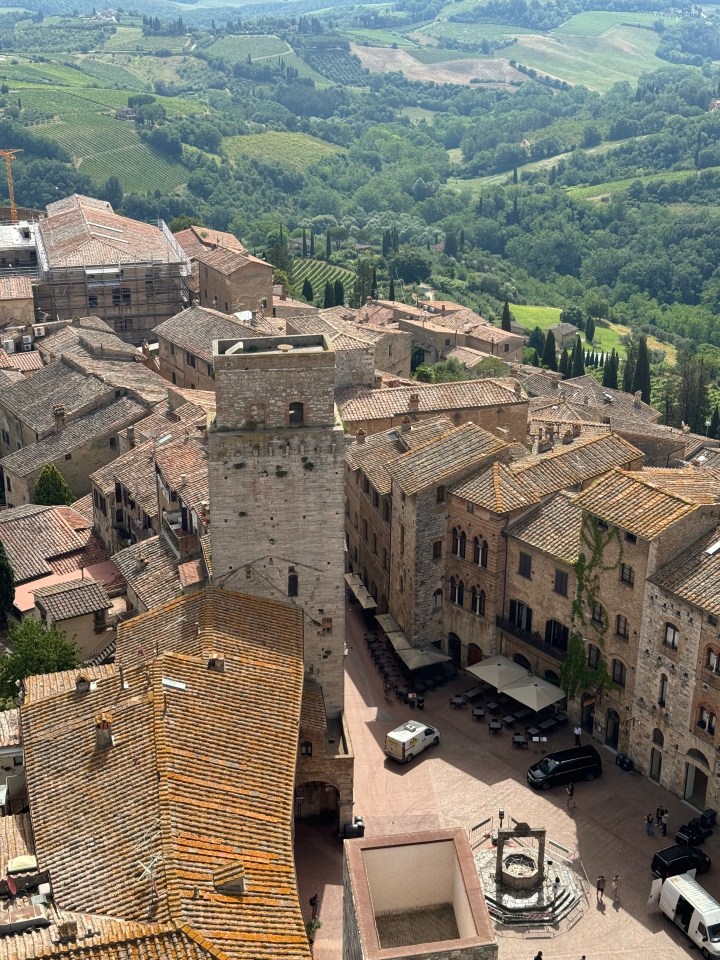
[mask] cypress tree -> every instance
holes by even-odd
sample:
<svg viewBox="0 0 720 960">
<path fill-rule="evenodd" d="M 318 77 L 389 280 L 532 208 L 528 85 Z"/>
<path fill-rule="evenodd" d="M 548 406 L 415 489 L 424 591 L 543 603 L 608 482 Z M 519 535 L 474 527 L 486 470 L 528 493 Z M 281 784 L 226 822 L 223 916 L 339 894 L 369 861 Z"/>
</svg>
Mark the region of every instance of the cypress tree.
<svg viewBox="0 0 720 960">
<path fill-rule="evenodd" d="M 569 373 L 569 369 L 571 369 L 571 360 L 567 350 L 567 348 L 563 348 L 560 358 L 558 369 L 561 372 L 563 379 L 567 379 Z"/>
<path fill-rule="evenodd" d="M 617 389 L 618 385 L 617 372 L 618 374 L 618 357 L 614 348 L 606 358 L 604 366 L 602 385 L 611 389 Z"/>
<path fill-rule="evenodd" d="M 69 486 L 61 474 L 53 464 L 48 464 L 41 471 L 35 484 L 33 502 L 37 504 L 48 505 L 68 505 L 73 502 L 75 498 Z"/>
<path fill-rule="evenodd" d="M 378 299 L 377 275 L 376 268 L 374 265 L 372 269 L 370 296 L 371 295 L 372 299 Z"/>
<path fill-rule="evenodd" d="M 302 290 L 302 295 L 307 302 L 312 302 L 313 298 L 313 290 L 312 285 L 308 277 L 306 276 L 303 283 Z"/>
<path fill-rule="evenodd" d="M 314 259 L 315 253 L 315 237 L 314 232 L 311 228 L 310 237 L 310 257 Z"/>
<path fill-rule="evenodd" d="M 444 245 L 444 253 L 448 256 L 455 258 L 457 256 L 458 248 L 457 239 L 455 233 L 448 233 L 445 238 Z"/>
<path fill-rule="evenodd" d="M 598 364 L 600 368 L 603 368 L 605 363 L 605 356 L 604 351 L 601 351 L 599 358 Z"/>
<path fill-rule="evenodd" d="M 720 439 L 720 411 L 718 405 L 716 403 L 711 417 L 710 426 L 708 429 L 708 436 L 714 439 Z"/>
<path fill-rule="evenodd" d="M 587 342 L 592 343 L 594 338 L 595 330 L 595 324 L 594 320 L 592 316 L 588 316 L 585 333 Z"/>
<path fill-rule="evenodd" d="M 331 258 L 331 234 L 329 228 L 326 234 L 326 260 L 329 262 Z"/>
<path fill-rule="evenodd" d="M 649 359 L 646 336 L 644 334 L 639 338 L 631 388 L 631 392 L 641 391 L 641 399 L 646 403 L 650 402 L 651 381 Z"/>
<path fill-rule="evenodd" d="M 334 280 L 334 295 L 335 305 L 340 306 L 344 305 L 345 298 L 344 289 L 344 283 L 339 279 Z"/>
<path fill-rule="evenodd" d="M 325 282 L 323 309 L 331 308 L 335 306 L 334 287 L 332 283 L 329 280 Z"/>
<path fill-rule="evenodd" d="M 307 241 L 307 237 L 305 228 L 303 228 L 302 245 L 302 258 L 306 258 L 308 254 Z"/>
<path fill-rule="evenodd" d="M 630 357 L 628 356 L 625 361 L 623 369 L 622 386 L 622 390 L 625 392 L 630 393 L 632 389 L 633 378 L 634 372 L 632 363 Z"/>
<path fill-rule="evenodd" d="M 501 328 L 505 331 L 510 332 L 511 330 L 511 317 L 508 298 L 506 298 L 504 302 L 501 324 Z"/>
<path fill-rule="evenodd" d="M 464 250 L 465 244 L 465 235 L 464 228 L 461 228 L 459 239 L 459 248 L 461 252 Z"/>
<path fill-rule="evenodd" d="M 534 367 L 540 367 L 540 360 L 537 349 L 534 349 L 531 359 L 531 365 Z"/>
<path fill-rule="evenodd" d="M 388 297 L 390 301 L 395 301 L 395 290 L 394 279 L 391 277 L 389 285 L 389 292 Z"/>
<path fill-rule="evenodd" d="M 542 365 L 553 371 L 558 369 L 557 363 L 555 338 L 552 330 L 549 330 L 546 335 L 545 344 L 542 357 Z"/>
<path fill-rule="evenodd" d="M 580 339 L 580 333 L 575 338 L 575 356 L 573 360 L 572 371 L 572 377 L 582 377 L 585 372 L 585 356 L 582 351 L 582 342 Z"/>
</svg>

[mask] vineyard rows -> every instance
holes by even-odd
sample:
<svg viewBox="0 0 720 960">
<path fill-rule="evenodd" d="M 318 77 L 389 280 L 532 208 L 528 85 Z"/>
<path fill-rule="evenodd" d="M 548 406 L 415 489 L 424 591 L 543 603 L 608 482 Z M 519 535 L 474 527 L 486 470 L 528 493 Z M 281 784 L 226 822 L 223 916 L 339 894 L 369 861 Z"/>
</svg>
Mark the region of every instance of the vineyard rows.
<svg viewBox="0 0 720 960">
<path fill-rule="evenodd" d="M 249 55 L 253 60 L 267 58 L 291 52 L 289 45 L 283 40 L 273 35 L 248 35 L 246 36 L 226 36 L 216 41 L 206 48 L 207 55 L 230 65 L 246 61 Z"/>
<path fill-rule="evenodd" d="M 306 60 L 312 67 L 329 80 L 346 85 L 352 85 L 363 86 L 369 84 L 369 71 L 363 66 L 358 58 L 344 51 L 336 50 L 328 50 L 326 51 L 309 51 L 305 53 Z"/>
<path fill-rule="evenodd" d="M 339 279 L 344 285 L 346 294 L 350 291 L 356 275 L 346 268 L 309 258 L 296 258 L 293 263 L 293 283 L 299 292 L 306 277 L 312 284 L 314 299 L 322 298 L 326 281 L 334 282 Z"/>
<path fill-rule="evenodd" d="M 263 133 L 228 137 L 223 139 L 223 150 L 230 160 L 237 160 L 242 158 L 255 159 L 269 163 L 280 163 L 286 167 L 301 170 L 328 155 L 341 152 L 341 148 L 327 142 L 303 133 L 294 133 L 273 131 Z"/>
<path fill-rule="evenodd" d="M 125 191 L 142 194 L 160 190 L 166 195 L 187 181 L 188 171 L 179 164 L 169 161 L 154 153 L 141 142 L 128 146 L 109 150 L 87 158 L 80 165 L 80 172 L 86 174 L 102 185 L 112 175 L 118 176 Z"/>
</svg>

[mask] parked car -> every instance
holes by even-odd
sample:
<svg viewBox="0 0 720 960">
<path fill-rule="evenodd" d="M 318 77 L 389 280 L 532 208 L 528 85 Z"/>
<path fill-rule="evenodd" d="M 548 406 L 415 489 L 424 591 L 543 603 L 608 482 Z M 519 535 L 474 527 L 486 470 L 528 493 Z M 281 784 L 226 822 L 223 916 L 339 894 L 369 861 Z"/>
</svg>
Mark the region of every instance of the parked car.
<svg viewBox="0 0 720 960">
<path fill-rule="evenodd" d="M 546 790 L 557 785 L 583 780 L 591 781 L 602 774 L 602 761 L 596 749 L 590 745 L 586 745 L 549 754 L 538 763 L 530 768 L 527 773 L 527 780 L 532 787 Z"/>
<path fill-rule="evenodd" d="M 678 844 L 656 852 L 652 860 L 651 869 L 655 876 L 664 880 L 671 876 L 675 876 L 695 870 L 699 874 L 707 873 L 711 866 L 711 860 L 709 856 L 699 849 L 683 844 Z"/>
</svg>

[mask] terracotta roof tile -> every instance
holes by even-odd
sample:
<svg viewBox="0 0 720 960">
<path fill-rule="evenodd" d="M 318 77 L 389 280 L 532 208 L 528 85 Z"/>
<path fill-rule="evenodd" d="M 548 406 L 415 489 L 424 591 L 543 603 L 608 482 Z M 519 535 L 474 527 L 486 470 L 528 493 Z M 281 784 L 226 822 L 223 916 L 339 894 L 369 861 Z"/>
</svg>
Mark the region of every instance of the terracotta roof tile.
<svg viewBox="0 0 720 960">
<path fill-rule="evenodd" d="M 515 381 L 508 379 L 479 379 L 445 384 L 418 384 L 413 387 L 402 387 L 374 390 L 353 388 L 340 394 L 337 400 L 343 421 L 351 422 L 393 417 L 409 412 L 409 401 L 412 394 L 418 394 L 419 411 L 423 413 L 434 412 L 441 413 L 446 410 L 484 407 L 504 404 L 526 403 L 527 399 L 522 392 L 518 395 L 515 390 Z"/>
<path fill-rule="evenodd" d="M 212 309 L 198 306 L 192 306 L 155 327 L 153 332 L 161 339 L 166 340 L 182 350 L 188 351 L 208 364 L 212 363 L 212 345 L 214 340 L 243 338 L 259 336 L 258 332 L 242 324 L 232 315 L 228 315 Z"/>
<path fill-rule="evenodd" d="M 129 588 L 131 588 L 145 608 L 149 610 L 173 599 L 181 594 L 183 588 L 178 575 L 178 560 L 163 536 L 155 536 L 132 545 L 120 551 L 112 557 L 121 572 Z"/>
<path fill-rule="evenodd" d="M 110 609 L 112 605 L 107 593 L 102 585 L 89 578 L 83 578 L 40 588 L 34 592 L 36 605 L 41 607 L 55 622 L 104 610 Z"/>
<path fill-rule="evenodd" d="M 7 276 L 0 277 L 0 301 L 19 300 L 32 300 L 33 296 L 30 277 L 21 275 Z"/>
<path fill-rule="evenodd" d="M 568 564 L 573 564 L 578 559 L 580 548 L 580 535 L 582 523 L 582 511 L 575 503 L 575 495 L 561 492 L 519 520 L 507 527 L 506 532 L 509 537 L 514 537 L 523 543 L 536 548 Z"/>
<path fill-rule="evenodd" d="M 72 509 L 82 516 L 91 526 L 94 520 L 92 494 L 90 493 L 75 501 L 71 505 Z"/>
<path fill-rule="evenodd" d="M 720 548 L 708 553 L 710 549 L 720 542 L 720 526 L 697 540 L 668 564 L 650 577 L 651 582 L 670 593 L 694 605 L 715 616 L 720 616 Z"/>
<path fill-rule="evenodd" d="M 590 374 L 560 382 L 539 372 L 527 377 L 521 377 L 521 383 L 530 396 L 538 396 L 564 399 L 571 403 L 592 407 L 602 410 L 605 416 L 620 416 L 632 419 L 641 419 L 654 422 L 660 419 L 661 413 L 630 394 L 603 386 Z"/>
<path fill-rule="evenodd" d="M 242 252 L 246 249 L 242 244 L 233 234 L 199 226 L 191 226 L 190 228 L 178 232 L 173 235 L 190 259 L 195 259 L 200 254 L 216 247 L 222 247 Z"/>
<path fill-rule="evenodd" d="M 271 264 L 250 254 L 245 250 L 240 251 L 219 247 L 213 250 L 198 252 L 195 256 L 200 263 L 226 276 L 231 275 L 249 264 L 259 264 L 266 268 L 270 273 L 273 269 Z"/>
<path fill-rule="evenodd" d="M 36 350 L 8 353 L 4 350 L 0 350 L 0 368 L 7 369 L 17 370 L 21 372 L 31 372 L 37 370 L 42 369 L 44 365 L 41 354 Z"/>
<path fill-rule="evenodd" d="M 696 510 L 698 506 L 720 502 L 720 473 L 700 470 L 691 467 L 684 470 L 653 470 L 633 471 L 613 470 L 578 496 L 577 504 L 585 510 L 646 540 L 652 540 L 674 523 Z"/>
<path fill-rule="evenodd" d="M 462 482 L 452 488 L 453 495 L 495 513 L 508 513 L 531 505 L 539 501 L 536 492 L 523 481 L 522 477 L 516 476 L 510 466 L 496 463 L 476 476 Z"/>
</svg>

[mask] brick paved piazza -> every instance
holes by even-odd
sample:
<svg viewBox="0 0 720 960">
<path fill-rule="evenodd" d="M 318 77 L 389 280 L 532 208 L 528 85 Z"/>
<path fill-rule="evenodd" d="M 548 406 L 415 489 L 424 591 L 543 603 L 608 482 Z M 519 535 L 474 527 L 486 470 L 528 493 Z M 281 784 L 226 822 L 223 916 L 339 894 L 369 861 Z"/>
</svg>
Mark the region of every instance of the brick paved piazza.
<svg viewBox="0 0 720 960">
<path fill-rule="evenodd" d="M 566 922 L 550 937 L 525 939 L 517 932 L 497 930 L 500 960 L 531 960 L 540 949 L 545 960 L 610 960 L 673 960 L 699 954 L 679 931 L 647 905 L 651 880 L 650 863 L 653 852 L 673 843 L 674 829 L 694 814 L 692 808 L 640 775 L 621 772 L 614 763 L 614 754 L 600 746 L 605 769 L 601 780 L 576 785 L 576 810 L 567 812 L 563 787 L 546 793 L 532 791 L 525 783 L 526 767 L 540 755 L 540 744 L 531 744 L 529 751 L 514 749 L 508 732 L 492 737 L 485 724 L 473 722 L 470 710 L 450 710 L 449 697 L 474 685 L 467 676 L 428 694 L 425 713 L 416 715 L 441 729 L 441 746 L 427 750 L 406 767 L 384 759 L 383 745 L 386 732 L 416 714 L 400 703 L 386 701 L 380 680 L 362 640 L 364 630 L 353 606 L 348 613 L 349 652 L 346 661 L 346 707 L 355 753 L 355 813 L 364 816 L 367 836 L 459 825 L 468 828 L 503 808 L 508 815 L 548 829 L 548 837 L 577 853 L 593 885 L 582 916 L 570 928 Z M 297 832 L 298 875 L 303 909 L 313 892 L 319 892 L 321 927 L 314 947 L 315 960 L 338 960 L 341 956 L 341 843 L 331 834 L 300 825 Z M 702 847 L 714 860 L 714 868 L 699 881 L 720 900 L 720 827 Z M 644 816 L 661 804 L 670 809 L 669 837 L 647 837 L 644 830 Z M 609 879 L 604 910 L 597 909 L 593 882 L 600 872 Z M 547 751 L 573 745 L 571 730 L 555 733 L 542 747 Z M 613 906 L 609 880 L 617 871 L 622 877 L 620 904 Z"/>
</svg>

